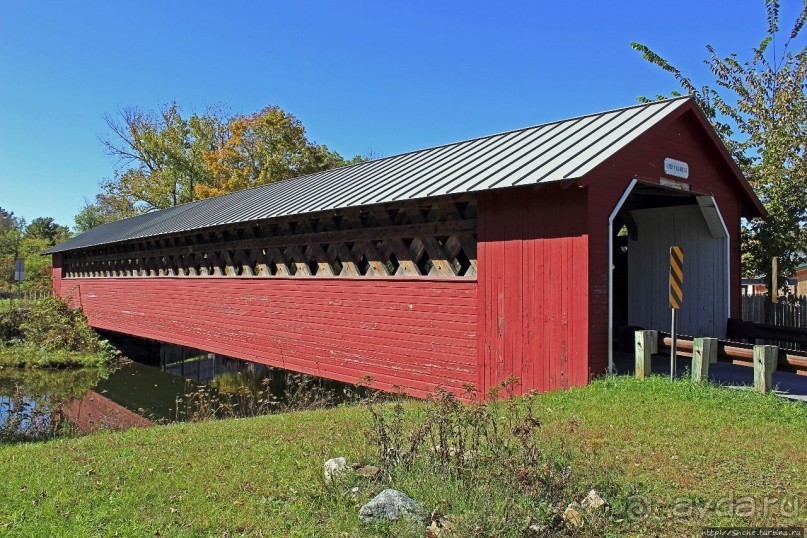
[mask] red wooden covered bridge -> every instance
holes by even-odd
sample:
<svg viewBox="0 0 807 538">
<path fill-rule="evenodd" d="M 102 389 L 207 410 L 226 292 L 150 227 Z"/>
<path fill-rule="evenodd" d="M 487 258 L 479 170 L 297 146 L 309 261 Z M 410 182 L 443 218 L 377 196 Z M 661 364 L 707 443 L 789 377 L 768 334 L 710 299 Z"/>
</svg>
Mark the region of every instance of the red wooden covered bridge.
<svg viewBox="0 0 807 538">
<path fill-rule="evenodd" d="M 483 392 L 510 376 L 519 377 L 522 391 L 576 386 L 607 370 L 619 326 L 668 329 L 667 251 L 675 243 L 686 252 L 685 303 L 679 318 L 682 334 L 724 336 L 727 317 L 739 315 L 740 263 L 740 219 L 761 216 L 764 210 L 698 107 L 686 97 L 589 115 L 348 166 L 122 220 L 93 229 L 51 249 L 54 290 L 82 308 L 93 327 L 199 349 L 346 382 L 370 377 L 379 389 L 399 388 L 421 397 L 440 385 L 458 391 L 471 384 Z"/>
</svg>

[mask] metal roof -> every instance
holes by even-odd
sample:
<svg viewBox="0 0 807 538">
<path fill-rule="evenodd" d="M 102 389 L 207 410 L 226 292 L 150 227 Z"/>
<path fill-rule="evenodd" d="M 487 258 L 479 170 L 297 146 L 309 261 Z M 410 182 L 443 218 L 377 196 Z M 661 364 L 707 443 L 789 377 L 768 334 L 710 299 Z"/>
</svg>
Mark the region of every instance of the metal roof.
<svg viewBox="0 0 807 538">
<path fill-rule="evenodd" d="M 676 98 L 578 117 L 412 152 L 302 176 L 205 200 L 197 201 L 99 226 L 50 249 L 45 253 L 53 253 L 234 223 L 352 207 L 580 178 L 665 117 L 688 102 L 689 98 Z"/>
</svg>

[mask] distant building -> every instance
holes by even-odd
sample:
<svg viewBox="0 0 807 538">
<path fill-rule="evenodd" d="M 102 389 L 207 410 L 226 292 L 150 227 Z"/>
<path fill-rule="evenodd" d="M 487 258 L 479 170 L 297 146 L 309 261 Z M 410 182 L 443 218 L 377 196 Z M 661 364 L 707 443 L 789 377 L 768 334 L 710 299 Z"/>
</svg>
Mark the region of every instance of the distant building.
<svg viewBox="0 0 807 538">
<path fill-rule="evenodd" d="M 759 278 L 743 278 L 741 282 L 741 292 L 743 296 L 751 296 L 764 295 L 768 294 L 768 289 L 763 279 Z M 797 292 L 797 278 L 791 278 L 786 281 L 787 287 L 783 284 L 780 290 L 780 295 L 792 294 L 803 295 L 804 292 Z M 807 264 L 802 268 L 804 273 L 804 277 L 803 287 L 807 288 Z"/>
<path fill-rule="evenodd" d="M 807 263 L 806 263 L 796 268 L 796 278 L 795 291 L 796 295 L 801 296 L 807 296 Z"/>
</svg>

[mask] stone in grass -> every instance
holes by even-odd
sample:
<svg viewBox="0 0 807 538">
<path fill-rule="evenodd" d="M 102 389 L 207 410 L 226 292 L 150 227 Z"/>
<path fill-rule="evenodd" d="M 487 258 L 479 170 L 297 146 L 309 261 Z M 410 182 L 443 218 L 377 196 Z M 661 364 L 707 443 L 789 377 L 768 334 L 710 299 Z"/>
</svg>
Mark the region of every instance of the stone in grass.
<svg viewBox="0 0 807 538">
<path fill-rule="evenodd" d="M 426 515 L 421 505 L 402 492 L 392 489 L 385 489 L 359 509 L 359 517 L 365 522 L 370 523 L 388 521 L 395 521 L 404 518 L 410 519 L 425 525 L 426 521 Z"/>
<path fill-rule="evenodd" d="M 585 499 L 580 502 L 582 507 L 592 511 L 595 511 L 599 509 L 608 504 L 606 500 L 602 498 L 598 492 L 594 489 L 591 489 Z"/>
<path fill-rule="evenodd" d="M 326 481 L 330 482 L 338 475 L 345 473 L 348 469 L 347 462 L 345 457 L 338 457 L 327 460 L 324 464 L 324 474 Z"/>
<path fill-rule="evenodd" d="M 375 466 L 371 465 L 364 465 L 356 469 L 356 473 L 360 476 L 368 478 L 375 478 L 381 473 L 381 469 Z"/>
<path fill-rule="evenodd" d="M 582 528 L 584 525 L 584 520 L 579 510 L 581 508 L 579 504 L 575 503 L 571 503 L 564 511 L 562 517 L 563 521 L 570 527 L 575 528 Z"/>
</svg>

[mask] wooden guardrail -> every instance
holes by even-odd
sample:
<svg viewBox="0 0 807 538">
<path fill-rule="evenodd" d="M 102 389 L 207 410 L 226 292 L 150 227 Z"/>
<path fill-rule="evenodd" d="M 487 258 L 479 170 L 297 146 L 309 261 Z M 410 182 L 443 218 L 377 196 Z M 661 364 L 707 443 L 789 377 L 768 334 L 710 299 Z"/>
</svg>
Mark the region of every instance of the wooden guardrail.
<svg viewBox="0 0 807 538">
<path fill-rule="evenodd" d="M 807 327 L 799 328 L 779 326 L 735 319 L 729 319 L 727 325 L 727 339 L 734 341 L 764 343 L 778 346 L 784 348 L 799 350 L 807 350 Z"/>
<path fill-rule="evenodd" d="M 677 352 L 679 356 L 692 358 L 692 376 L 694 380 L 703 381 L 708 379 L 709 365 L 718 361 L 754 368 L 754 385 L 757 390 L 767 393 L 772 387 L 772 375 L 774 371 L 779 370 L 807 376 L 807 352 L 784 349 L 769 345 L 757 345 L 710 338 L 694 338 L 683 336 L 677 336 L 676 341 Z M 655 353 L 668 352 L 672 344 L 671 334 L 658 331 L 640 331 L 635 332 L 635 375 L 641 379 L 650 374 L 651 356 Z"/>
<path fill-rule="evenodd" d="M 746 343 L 723 340 L 718 340 L 717 358 L 721 361 L 739 365 L 752 366 L 753 362 L 755 345 Z M 807 375 L 807 352 L 787 349 L 778 348 L 777 369 L 800 375 Z M 692 357 L 693 337 L 678 336 L 677 347 L 679 355 L 686 357 Z M 659 332 L 659 347 L 669 350 L 672 340 L 669 333 Z"/>
</svg>

